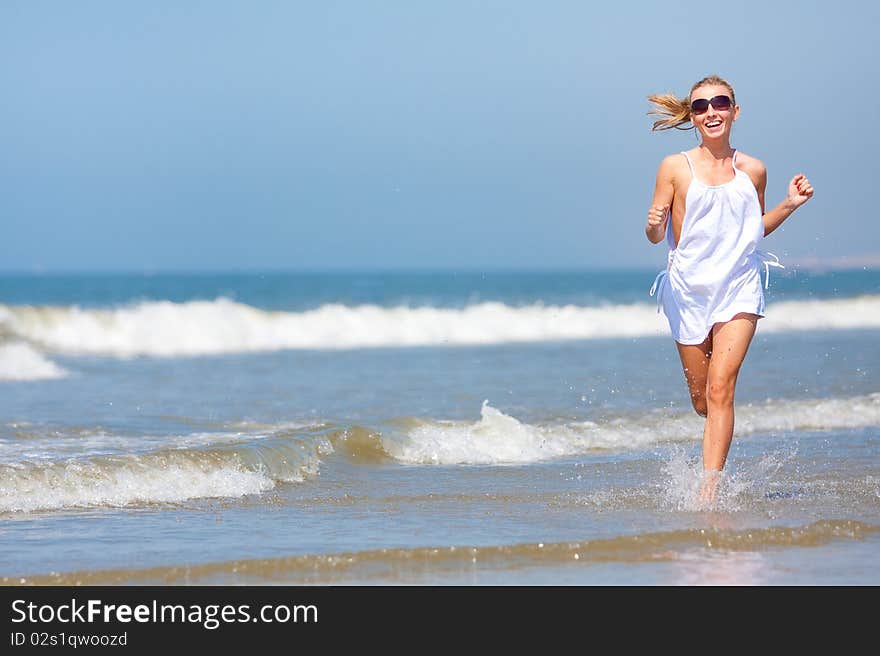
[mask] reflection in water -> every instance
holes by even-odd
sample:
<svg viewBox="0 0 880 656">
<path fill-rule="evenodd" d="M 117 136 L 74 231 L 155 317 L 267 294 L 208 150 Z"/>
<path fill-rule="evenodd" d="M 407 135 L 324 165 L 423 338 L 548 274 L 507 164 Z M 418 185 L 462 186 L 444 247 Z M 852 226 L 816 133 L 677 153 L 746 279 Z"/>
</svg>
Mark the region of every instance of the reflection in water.
<svg viewBox="0 0 880 656">
<path fill-rule="evenodd" d="M 714 585 L 725 586 L 748 585 L 762 585 L 767 583 L 767 576 L 770 565 L 765 555 L 760 552 L 745 551 L 714 550 L 710 547 L 683 552 L 675 562 L 673 575 L 676 579 L 670 583 L 681 585 Z"/>
</svg>

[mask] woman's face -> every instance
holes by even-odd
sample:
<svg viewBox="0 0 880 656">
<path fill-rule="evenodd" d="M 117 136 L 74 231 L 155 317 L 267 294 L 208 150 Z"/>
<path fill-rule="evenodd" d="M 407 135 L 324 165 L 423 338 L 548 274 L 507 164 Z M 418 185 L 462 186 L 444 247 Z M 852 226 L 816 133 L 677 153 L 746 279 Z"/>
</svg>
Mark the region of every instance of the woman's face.
<svg viewBox="0 0 880 656">
<path fill-rule="evenodd" d="M 691 122 L 699 131 L 704 139 L 715 140 L 729 137 L 733 123 L 737 118 L 740 107 L 732 105 L 727 109 L 715 107 L 712 103 L 708 103 L 708 108 L 702 114 L 691 110 Z M 718 96 L 724 96 L 732 100 L 730 90 L 724 85 L 705 85 L 694 90 L 691 95 L 691 104 L 698 100 L 708 101 Z"/>
</svg>

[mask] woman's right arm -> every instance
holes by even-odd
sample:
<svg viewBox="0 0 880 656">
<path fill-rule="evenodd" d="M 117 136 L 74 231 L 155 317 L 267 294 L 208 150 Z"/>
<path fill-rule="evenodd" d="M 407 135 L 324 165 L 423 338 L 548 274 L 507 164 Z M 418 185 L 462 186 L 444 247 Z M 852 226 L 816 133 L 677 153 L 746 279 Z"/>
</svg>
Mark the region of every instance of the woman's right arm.
<svg viewBox="0 0 880 656">
<path fill-rule="evenodd" d="M 648 240 L 652 243 L 659 243 L 664 239 L 666 226 L 669 216 L 669 212 L 674 196 L 674 166 L 673 157 L 669 156 L 662 161 L 658 170 L 652 204 L 648 212 L 648 218 L 645 230 Z"/>
</svg>

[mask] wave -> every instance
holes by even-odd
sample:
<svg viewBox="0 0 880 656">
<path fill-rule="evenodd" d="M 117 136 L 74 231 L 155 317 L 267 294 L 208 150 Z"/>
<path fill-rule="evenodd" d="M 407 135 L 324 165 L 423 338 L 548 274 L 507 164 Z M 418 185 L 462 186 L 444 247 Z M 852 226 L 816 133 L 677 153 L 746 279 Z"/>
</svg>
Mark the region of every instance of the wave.
<svg viewBox="0 0 880 656">
<path fill-rule="evenodd" d="M 216 442 L 197 448 L 161 449 L 147 453 L 95 455 L 52 462 L 29 460 L 0 464 L 0 512 L 27 512 L 67 508 L 120 507 L 133 505 L 179 503 L 194 499 L 215 498 L 233 498 L 270 491 L 280 482 L 299 482 L 318 474 L 321 456 L 334 450 L 326 439 L 293 436 L 255 439 L 239 439 L 238 443 L 225 443 L 229 437 L 219 436 Z"/>
<path fill-rule="evenodd" d="M 284 422 L 270 425 L 251 422 L 218 423 L 219 431 L 199 432 L 184 434 L 159 434 L 115 433 L 102 427 L 48 424 L 34 424 L 30 422 L 12 422 L 0 426 L 0 464 L 15 464 L 21 462 L 55 462 L 83 456 L 138 455 L 169 449 L 175 452 L 188 449 L 195 450 L 226 445 L 245 446 L 249 444 L 258 445 L 266 443 L 273 439 L 279 439 L 311 431 L 319 431 L 326 425 L 319 422 Z"/>
<path fill-rule="evenodd" d="M 1 577 L 1 585 L 94 585 L 155 584 L 332 583 L 372 580 L 401 581 L 466 571 L 501 569 L 508 570 L 528 567 L 611 562 L 640 563 L 685 561 L 699 554 L 705 558 L 717 554 L 727 558 L 736 553 L 753 553 L 775 548 L 805 548 L 821 546 L 837 540 L 863 540 L 880 531 L 880 526 L 852 520 L 822 519 L 803 526 L 777 526 L 739 529 L 699 528 L 628 535 L 592 540 L 476 546 L 443 546 L 394 548 L 231 561 L 175 566 L 55 573 L 23 577 Z"/>
<path fill-rule="evenodd" d="M 516 307 L 496 302 L 476 303 L 460 309 L 421 307 L 329 304 L 303 312 L 267 311 L 221 297 L 213 301 L 169 302 L 147 302 L 111 309 L 86 309 L 75 306 L 22 306 L 0 305 L 0 334 L 56 353 L 118 356 L 182 356 L 298 349 L 350 349 L 384 347 L 472 345 L 668 335 L 667 323 L 652 304 L 581 306 L 546 306 L 542 303 Z M 880 328 L 880 294 L 843 299 L 771 303 L 768 318 L 761 321 L 761 332 Z"/>
<path fill-rule="evenodd" d="M 198 499 L 235 498 L 268 492 L 283 483 L 299 483 L 319 475 L 323 459 L 336 452 L 354 462 L 364 464 L 391 460 L 376 430 L 358 425 L 341 428 L 330 424 L 307 422 L 284 422 L 273 426 L 240 422 L 233 425 L 237 432 L 198 433 L 176 436 L 125 436 L 84 428 L 62 429 L 7 423 L 7 437 L 0 437 L 0 512 L 28 512 L 77 508 L 137 506 L 155 504 L 176 504 Z"/>
<path fill-rule="evenodd" d="M 57 379 L 66 377 L 69 373 L 64 369 L 46 358 L 26 343 L 14 342 L 0 345 L 0 381 L 24 381 Z"/>
<path fill-rule="evenodd" d="M 655 443 L 702 440 L 703 419 L 690 412 L 671 414 L 663 410 L 608 419 L 600 422 L 588 421 L 562 424 L 534 425 L 522 422 L 492 407 L 485 400 L 478 422 L 413 420 L 403 439 L 382 438 L 383 451 L 396 460 L 409 464 L 479 465 L 526 464 L 603 449 L 619 450 L 645 447 Z M 737 435 L 791 431 L 805 431 L 856 428 L 880 425 L 880 392 L 870 395 L 846 398 L 771 401 L 761 404 L 742 404 L 737 407 Z"/>
<path fill-rule="evenodd" d="M 27 512 L 73 508 L 174 503 L 203 498 L 234 498 L 267 492 L 282 483 L 297 483 L 318 475 L 321 466 L 332 454 L 359 465 L 390 461 L 412 466 L 449 465 L 524 465 L 601 450 L 629 450 L 666 442 L 698 441 L 702 435 L 702 420 L 692 413 L 651 412 L 602 420 L 529 425 L 483 402 L 480 419 L 474 422 L 407 418 L 388 421 L 382 428 L 287 422 L 265 430 L 156 437 L 124 437 L 79 430 L 68 436 L 26 425 L 7 433 L 11 436 L 0 440 L 0 512 Z M 880 393 L 865 396 L 819 400 L 779 401 L 739 406 L 737 436 L 778 431 L 809 431 L 880 426 Z M 668 504 L 686 510 L 698 477 L 680 457 L 669 467 L 670 488 L 664 492 Z M 738 492 L 756 485 L 752 478 L 733 481 L 728 504 L 736 505 Z M 778 463 L 769 460 L 759 471 L 778 469 Z"/>
</svg>

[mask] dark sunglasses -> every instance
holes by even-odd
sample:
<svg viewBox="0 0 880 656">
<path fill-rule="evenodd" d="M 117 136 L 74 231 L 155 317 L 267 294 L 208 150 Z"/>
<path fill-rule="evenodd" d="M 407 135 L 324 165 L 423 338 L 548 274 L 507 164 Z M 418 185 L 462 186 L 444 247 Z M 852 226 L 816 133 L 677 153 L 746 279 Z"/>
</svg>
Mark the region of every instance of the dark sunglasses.
<svg viewBox="0 0 880 656">
<path fill-rule="evenodd" d="M 694 100 L 691 104 L 691 113 L 694 115 L 700 115 L 707 112 L 710 104 L 715 110 L 722 111 L 728 110 L 732 107 L 732 102 L 729 96 L 725 95 L 717 95 L 708 100 L 702 98 Z"/>
</svg>

